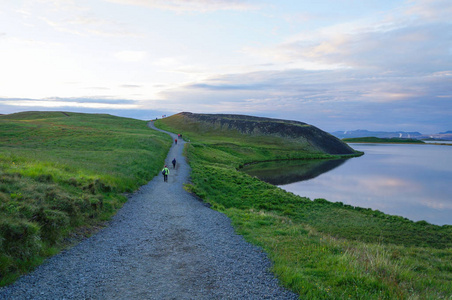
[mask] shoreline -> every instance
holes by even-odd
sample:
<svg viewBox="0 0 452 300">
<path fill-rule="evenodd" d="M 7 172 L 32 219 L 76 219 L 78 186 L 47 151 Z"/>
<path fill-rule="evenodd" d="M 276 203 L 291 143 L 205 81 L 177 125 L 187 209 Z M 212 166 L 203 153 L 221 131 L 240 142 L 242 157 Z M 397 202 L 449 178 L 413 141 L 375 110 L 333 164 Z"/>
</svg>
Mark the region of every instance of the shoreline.
<svg viewBox="0 0 452 300">
<path fill-rule="evenodd" d="M 356 141 L 352 142 L 344 141 L 345 143 L 350 144 L 398 144 L 421 145 L 431 145 L 448 146 L 452 146 L 452 142 L 451 144 L 447 143 L 436 143 L 426 142 L 422 143 L 396 142 L 360 142 Z"/>
</svg>

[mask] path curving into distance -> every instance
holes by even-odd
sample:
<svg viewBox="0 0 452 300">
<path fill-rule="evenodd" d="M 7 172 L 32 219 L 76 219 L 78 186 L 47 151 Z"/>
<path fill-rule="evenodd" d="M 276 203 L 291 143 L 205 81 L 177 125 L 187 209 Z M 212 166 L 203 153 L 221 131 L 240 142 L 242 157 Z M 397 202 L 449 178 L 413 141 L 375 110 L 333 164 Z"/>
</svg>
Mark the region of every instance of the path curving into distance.
<svg viewBox="0 0 452 300">
<path fill-rule="evenodd" d="M 12 285 L 0 289 L 0 299 L 299 299 L 297 295 L 279 286 L 277 279 L 269 272 L 270 262 L 261 249 L 250 244 L 234 232 L 229 219 L 223 214 L 209 208 L 183 189 L 183 184 L 189 181 L 190 168 L 182 154 L 185 141 L 179 140 L 177 145 L 172 146 L 166 159 L 166 163 L 170 169 L 168 183 L 163 182 L 163 175 L 158 176 L 134 193 L 108 224 L 110 225 L 71 248 L 49 259 L 32 273 L 22 277 Z M 175 157 L 178 165 L 173 170 L 171 162 Z M 165 132 L 172 136 L 173 140 L 177 137 L 174 133 Z M 151 121 L 148 126 L 157 130 Z"/>
</svg>

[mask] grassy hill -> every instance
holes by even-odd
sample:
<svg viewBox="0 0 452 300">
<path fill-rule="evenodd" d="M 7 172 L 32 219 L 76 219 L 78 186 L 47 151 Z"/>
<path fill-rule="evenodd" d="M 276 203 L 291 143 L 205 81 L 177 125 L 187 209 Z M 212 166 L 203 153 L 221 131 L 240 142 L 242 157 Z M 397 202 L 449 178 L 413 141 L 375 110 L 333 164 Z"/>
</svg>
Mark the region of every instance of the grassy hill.
<svg viewBox="0 0 452 300">
<path fill-rule="evenodd" d="M 402 217 L 387 215 L 379 211 L 330 202 L 324 199 L 311 199 L 300 197 L 259 180 L 240 171 L 242 165 L 252 162 L 288 159 L 332 158 L 337 157 L 319 149 L 309 138 L 289 136 L 283 131 L 265 130 L 262 121 L 250 118 L 250 125 L 241 116 L 239 121 L 230 116 L 214 115 L 179 114 L 156 121 L 156 126 L 177 133 L 182 133 L 184 138 L 191 141 L 186 147 L 186 154 L 192 169 L 191 182 L 186 188 L 230 217 L 237 231 L 250 241 L 262 247 L 274 262 L 273 271 L 287 287 L 299 293 L 302 298 L 313 299 L 449 299 L 452 295 L 452 226 L 436 226 L 423 221 L 414 222 Z"/>
<path fill-rule="evenodd" d="M 335 155 L 352 156 L 358 154 L 345 143 L 333 136 L 311 125 L 300 122 L 240 115 L 204 114 L 196 114 L 183 112 L 164 119 L 159 123 L 161 127 L 180 131 L 186 139 L 193 141 L 201 140 L 205 143 L 219 147 L 232 153 L 253 153 L 253 159 L 257 158 L 258 160 L 271 159 L 327 158 Z M 172 127 L 164 127 L 169 123 Z"/>
<path fill-rule="evenodd" d="M 131 192 L 147 182 L 157 174 L 163 163 L 172 141 L 169 136 L 149 129 L 144 121 L 104 115 L 83 114 L 62 112 L 27 112 L 0 116 L 0 285 L 10 282 L 19 275 L 29 270 L 79 237 L 88 234 L 103 221 L 107 220 L 126 200 L 125 192 Z"/>
<path fill-rule="evenodd" d="M 186 188 L 231 218 L 237 231 L 250 241 L 262 247 L 274 262 L 273 270 L 285 285 L 307 299 L 449 299 L 452 295 L 452 226 L 438 226 L 387 215 L 378 211 L 329 202 L 323 199 L 312 200 L 291 194 L 239 171 L 240 167 L 249 162 L 288 159 L 337 158 L 319 142 L 305 136 L 299 138 L 287 133 L 283 121 L 277 120 L 272 124 L 250 117 L 248 125 L 242 117 L 229 116 L 222 120 L 222 115 L 216 115 L 210 120 L 199 118 L 195 115 L 180 114 L 155 122 L 158 127 L 182 134 L 187 141 L 186 154 L 192 168 L 191 183 Z M 125 192 L 131 192 L 157 174 L 171 144 L 170 136 L 149 130 L 144 121 L 109 116 L 54 112 L 50 113 L 30 112 L 0 116 L 0 275 L 1 285 L 10 282 L 18 275 L 27 271 L 64 247 L 79 236 L 86 234 L 112 215 L 126 201 Z M 311 127 L 303 123 L 288 126 Z M 345 156 L 354 156 L 347 151 Z"/>
<path fill-rule="evenodd" d="M 321 130 L 314 126 L 301 122 L 241 115 L 215 114 L 196 114 L 184 112 L 171 117 L 171 122 L 180 124 L 193 135 L 211 136 L 212 139 L 221 132 L 222 139 L 229 137 L 235 141 L 243 139 L 250 139 L 254 140 L 256 144 L 261 144 L 268 147 L 272 146 L 286 149 L 301 150 L 308 152 L 324 153 L 331 154 L 354 154 L 354 150 L 333 136 Z"/>
</svg>

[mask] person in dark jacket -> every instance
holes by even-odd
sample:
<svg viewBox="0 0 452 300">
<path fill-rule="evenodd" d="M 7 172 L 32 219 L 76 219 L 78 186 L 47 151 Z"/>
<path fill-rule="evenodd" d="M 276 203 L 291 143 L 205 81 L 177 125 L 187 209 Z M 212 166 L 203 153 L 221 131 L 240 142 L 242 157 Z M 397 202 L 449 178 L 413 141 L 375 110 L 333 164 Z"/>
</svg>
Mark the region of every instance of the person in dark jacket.
<svg viewBox="0 0 452 300">
<path fill-rule="evenodd" d="M 172 161 L 173 167 L 174 169 L 176 165 L 176 160 L 175 157 Z"/>
</svg>

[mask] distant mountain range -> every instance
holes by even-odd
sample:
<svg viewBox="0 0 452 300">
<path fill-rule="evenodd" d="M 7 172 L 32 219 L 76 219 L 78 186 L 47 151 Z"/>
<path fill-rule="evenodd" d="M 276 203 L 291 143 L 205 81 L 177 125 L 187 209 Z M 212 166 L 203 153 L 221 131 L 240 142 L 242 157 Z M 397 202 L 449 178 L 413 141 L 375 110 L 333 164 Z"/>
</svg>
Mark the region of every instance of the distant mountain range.
<svg viewBox="0 0 452 300">
<path fill-rule="evenodd" d="M 423 134 L 419 132 L 406 132 L 402 131 L 390 132 L 379 131 L 357 130 L 351 131 L 337 131 L 330 133 L 340 139 L 347 138 L 367 137 L 390 138 L 394 137 L 399 138 L 406 138 L 426 140 L 427 139 L 450 140 L 452 140 L 452 131 L 448 131 L 434 134 Z"/>
</svg>

